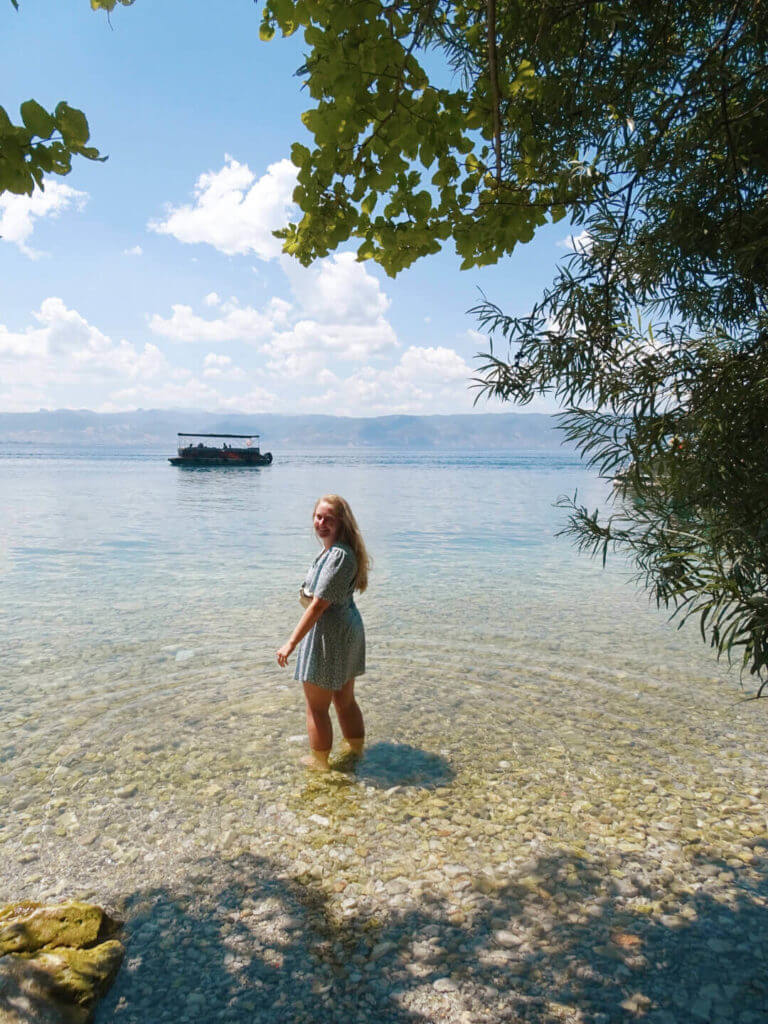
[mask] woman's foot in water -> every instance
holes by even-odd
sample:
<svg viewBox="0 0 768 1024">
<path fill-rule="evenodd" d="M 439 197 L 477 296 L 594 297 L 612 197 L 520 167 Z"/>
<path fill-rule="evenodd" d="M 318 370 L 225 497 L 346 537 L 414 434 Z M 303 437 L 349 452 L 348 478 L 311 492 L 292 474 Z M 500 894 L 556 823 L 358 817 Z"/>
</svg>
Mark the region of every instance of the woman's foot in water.
<svg viewBox="0 0 768 1024">
<path fill-rule="evenodd" d="M 334 760 L 334 768 L 342 771 L 353 768 L 359 761 L 363 755 L 364 743 L 364 738 L 349 740 L 345 738 L 342 742 L 339 752 L 339 756 Z"/>
<path fill-rule="evenodd" d="M 359 757 L 363 754 L 365 740 L 364 737 L 350 739 L 345 737 L 342 742 L 342 753 Z"/>
<path fill-rule="evenodd" d="M 301 759 L 301 763 L 310 770 L 319 771 L 328 771 L 330 767 L 329 762 L 330 750 L 324 751 L 320 751 L 311 749 L 309 753 L 304 755 Z"/>
</svg>

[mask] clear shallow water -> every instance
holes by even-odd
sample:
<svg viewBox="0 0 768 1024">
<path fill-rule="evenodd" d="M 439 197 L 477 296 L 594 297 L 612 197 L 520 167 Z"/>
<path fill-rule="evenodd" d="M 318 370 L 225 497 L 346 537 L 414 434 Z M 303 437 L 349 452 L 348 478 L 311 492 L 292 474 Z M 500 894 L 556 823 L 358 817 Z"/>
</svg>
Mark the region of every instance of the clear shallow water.
<svg viewBox="0 0 768 1024">
<path fill-rule="evenodd" d="M 8 640 L 3 657 L 6 693 L 20 713 L 34 713 L 39 688 L 65 693 L 70 708 L 98 693 L 114 704 L 123 691 L 150 716 L 159 691 L 180 686 L 198 696 L 200 671 L 225 673 L 228 694 L 269 694 L 287 678 L 274 664 L 273 654 L 297 618 L 296 585 L 317 549 L 308 522 L 315 496 L 332 490 L 349 497 L 376 561 L 370 588 L 359 600 L 369 634 L 371 674 L 378 679 L 418 675 L 421 665 L 446 666 L 445 693 L 454 692 L 457 669 L 484 682 L 484 653 L 532 672 L 629 666 L 650 675 L 702 673 L 707 679 L 723 677 L 691 631 L 676 634 L 628 583 L 618 564 L 606 573 L 553 536 L 563 514 L 551 506 L 557 495 L 578 489 L 591 505 L 601 500 L 601 490 L 568 456 L 439 456 L 388 452 L 286 455 L 268 469 L 244 472 L 174 469 L 157 453 L 59 452 L 0 460 L 3 611 Z M 505 678 L 498 700 L 514 701 L 515 679 Z M 66 709 L 54 709 L 58 729 L 66 726 Z"/>
<path fill-rule="evenodd" d="M 258 853 L 260 886 L 265 871 L 312 886 L 352 930 L 432 894 L 453 928 L 477 911 L 456 867 L 482 878 L 574 849 L 609 874 L 633 857 L 647 874 L 673 868 L 693 886 L 690 845 L 718 863 L 753 864 L 753 844 L 764 832 L 764 706 L 742 704 L 738 676 L 717 665 L 692 628 L 678 632 L 631 586 L 617 561 L 606 572 L 553 536 L 563 515 L 551 503 L 576 488 L 591 507 L 602 500 L 602 489 L 568 456 L 383 453 L 280 454 L 272 467 L 254 471 L 178 470 L 159 453 L 16 451 L 0 458 L 0 632 L 0 800 L 9 811 L 0 824 L 0 900 L 85 891 L 151 919 L 150 907 L 213 904 L 207 923 L 218 920 L 254 871 L 236 858 Z M 370 738 L 370 753 L 354 772 L 309 780 L 296 763 L 303 736 L 302 701 L 291 673 L 279 670 L 274 655 L 300 615 L 297 587 L 317 549 L 309 524 L 314 499 L 331 490 L 349 498 L 375 560 L 369 591 L 359 601 L 369 640 L 369 670 L 358 686 Z M 122 1020 L 149 1019 L 124 981 Z M 487 923 L 513 911 L 484 894 Z M 328 855 L 320 874 L 312 874 L 316 849 Z M 177 967 L 188 987 L 190 965 L 182 955 Z"/>
</svg>

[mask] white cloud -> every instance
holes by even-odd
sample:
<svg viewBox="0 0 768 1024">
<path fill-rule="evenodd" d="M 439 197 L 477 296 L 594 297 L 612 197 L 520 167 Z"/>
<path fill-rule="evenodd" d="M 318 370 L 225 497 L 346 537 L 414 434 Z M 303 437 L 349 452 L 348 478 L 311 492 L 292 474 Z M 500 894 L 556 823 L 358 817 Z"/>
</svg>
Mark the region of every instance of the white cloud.
<svg viewBox="0 0 768 1024">
<path fill-rule="evenodd" d="M 260 413 L 274 410 L 279 407 L 285 408 L 285 404 L 281 405 L 276 395 L 267 390 L 257 386 L 245 394 L 226 398 L 219 402 L 219 407 L 227 410 L 248 413 Z"/>
<path fill-rule="evenodd" d="M 292 261 L 284 260 L 280 262 L 289 279 L 296 301 L 295 305 L 274 297 L 262 311 L 250 306 L 240 307 L 233 298 L 223 303 L 214 291 L 203 300 L 209 306 L 219 306 L 214 320 L 200 316 L 189 305 L 173 304 L 171 317 L 151 316 L 149 323 L 153 333 L 178 341 L 211 344 L 239 341 L 257 345 L 268 357 L 267 369 L 273 374 L 289 378 L 312 377 L 340 361 L 361 363 L 394 351 L 400 347 L 395 332 L 385 315 L 390 303 L 379 282 L 351 253 L 342 253 L 320 261 L 307 270 Z"/>
<path fill-rule="evenodd" d="M 472 370 L 454 350 L 443 347 L 421 347 L 411 346 L 402 356 L 399 362 L 391 369 L 363 368 L 344 379 L 334 381 L 323 395 L 310 398 L 305 404 L 308 408 L 333 408 L 335 412 L 350 415 L 470 411 L 473 398 L 467 387 Z"/>
<path fill-rule="evenodd" d="M 143 255 L 143 248 L 138 244 L 130 248 L 123 250 L 123 255 L 135 256 L 139 256 Z"/>
<path fill-rule="evenodd" d="M 46 180 L 44 191 L 36 189 L 32 196 L 18 195 L 7 192 L 0 194 L 0 235 L 3 240 L 16 244 L 23 253 L 31 258 L 37 258 L 43 254 L 28 246 L 27 242 L 34 229 L 34 220 L 46 217 L 56 218 L 69 208 L 81 210 L 88 199 L 87 194 L 55 180 Z"/>
<path fill-rule="evenodd" d="M 218 367 L 222 368 L 230 366 L 232 362 L 231 358 L 229 356 L 213 353 L 208 353 L 204 359 L 204 367 Z"/>
<path fill-rule="evenodd" d="M 316 262 L 311 268 L 304 268 L 295 261 L 284 258 L 281 263 L 300 309 L 289 329 L 274 332 L 263 350 L 269 357 L 268 368 L 274 373 L 288 377 L 317 376 L 318 372 L 339 361 L 364 362 L 396 350 L 399 346 L 396 334 L 385 315 L 390 303 L 379 282 L 352 253 L 342 253 Z"/>
<path fill-rule="evenodd" d="M 31 357 L 43 357 L 47 350 L 47 336 L 45 331 L 41 329 L 29 328 L 23 333 L 11 332 L 4 325 L 0 325 L 0 357 L 25 359 Z"/>
<path fill-rule="evenodd" d="M 312 374 L 318 369 L 336 361 L 364 362 L 374 356 L 383 354 L 396 348 L 398 343 L 394 330 L 388 322 L 383 320 L 369 325 L 343 324 L 324 324 L 309 320 L 301 320 L 289 330 L 273 334 L 271 339 L 262 349 L 269 357 L 268 368 L 273 372 L 293 376 Z"/>
<path fill-rule="evenodd" d="M 96 410 L 100 412 L 126 411 L 141 408 L 205 407 L 211 409 L 217 408 L 221 405 L 219 393 L 204 382 L 196 379 L 190 379 L 182 382 L 165 381 L 161 384 L 139 384 L 114 391 Z"/>
<path fill-rule="evenodd" d="M 403 355 L 399 364 L 394 371 L 402 380 L 427 381 L 433 384 L 459 380 L 464 381 L 473 374 L 471 369 L 461 357 L 454 350 L 444 347 L 430 347 L 424 348 L 412 346 Z"/>
<path fill-rule="evenodd" d="M 190 306 L 178 304 L 172 306 L 172 314 L 167 320 L 156 314 L 150 318 L 149 326 L 153 333 L 178 341 L 207 344 L 230 341 L 245 341 L 251 343 L 262 341 L 277 327 L 286 324 L 290 305 L 282 299 L 273 298 L 263 312 L 250 307 L 240 307 L 232 302 L 224 304 L 221 308 L 224 315 L 218 319 L 208 320 L 195 314 Z"/>
<path fill-rule="evenodd" d="M 296 183 L 296 168 L 287 158 L 269 165 L 265 174 L 259 178 L 245 165 L 226 155 L 222 170 L 202 174 L 194 187 L 194 203 L 168 208 L 165 218 L 149 221 L 149 229 L 159 233 L 171 235 L 184 243 L 207 243 L 227 255 L 254 254 L 264 260 L 276 258 L 281 253 L 281 242 L 273 237 L 272 232 L 288 223 L 293 208 L 292 193 Z"/>
<path fill-rule="evenodd" d="M 39 310 L 33 314 L 35 324 L 20 332 L 12 332 L 0 324 L 0 352 L 1 374 L 6 391 L 2 400 L 6 409 L 52 404 L 98 406 L 105 392 L 113 387 L 168 379 L 172 371 L 160 349 L 153 344 L 135 345 L 124 339 L 115 342 L 76 311 L 67 307 L 61 298 L 49 297 L 42 302 Z M 28 389 L 29 379 L 35 380 L 37 394 L 33 398 Z"/>
<path fill-rule="evenodd" d="M 354 253 L 344 252 L 318 261 L 309 268 L 305 268 L 294 259 L 283 257 L 281 264 L 288 278 L 297 301 L 313 320 L 329 323 L 373 324 L 381 321 L 390 304 L 390 300 L 382 290 L 378 279 L 370 274 L 365 264 L 357 261 Z"/>
<path fill-rule="evenodd" d="M 233 365 L 229 356 L 214 353 L 210 353 L 205 356 L 203 363 L 203 376 L 207 378 L 227 380 L 233 380 L 242 379 L 245 375 L 242 369 Z"/>
<path fill-rule="evenodd" d="M 489 341 L 489 337 L 479 331 L 469 328 L 466 332 L 466 337 L 476 345 L 480 345 L 484 348 L 487 348 Z"/>
<path fill-rule="evenodd" d="M 592 238 L 588 230 L 584 229 L 576 236 L 571 235 L 557 242 L 558 247 L 565 248 L 578 253 L 589 253 L 593 243 Z"/>
</svg>

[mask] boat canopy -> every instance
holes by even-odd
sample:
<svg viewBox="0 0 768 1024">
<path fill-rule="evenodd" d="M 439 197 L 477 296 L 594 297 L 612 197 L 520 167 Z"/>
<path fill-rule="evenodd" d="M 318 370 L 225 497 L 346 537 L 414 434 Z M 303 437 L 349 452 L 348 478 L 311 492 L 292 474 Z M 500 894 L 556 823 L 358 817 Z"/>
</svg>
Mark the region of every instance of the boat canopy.
<svg viewBox="0 0 768 1024">
<path fill-rule="evenodd" d="M 184 433 L 180 432 L 176 436 L 181 437 L 208 438 L 231 439 L 258 439 L 260 435 L 254 434 L 229 434 L 207 433 Z"/>
</svg>

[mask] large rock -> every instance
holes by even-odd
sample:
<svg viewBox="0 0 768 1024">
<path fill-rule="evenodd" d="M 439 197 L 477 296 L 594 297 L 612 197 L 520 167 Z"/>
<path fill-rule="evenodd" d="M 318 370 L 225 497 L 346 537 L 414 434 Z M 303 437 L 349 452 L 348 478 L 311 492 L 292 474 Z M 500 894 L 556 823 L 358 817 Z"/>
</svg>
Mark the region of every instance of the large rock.
<svg viewBox="0 0 768 1024">
<path fill-rule="evenodd" d="M 97 1001 L 110 986 L 120 966 L 124 951 L 120 942 L 111 937 L 120 926 L 98 907 L 74 900 L 57 906 L 45 906 L 33 903 L 13 904 L 0 910 L 0 1024 L 87 1024 Z"/>
</svg>

